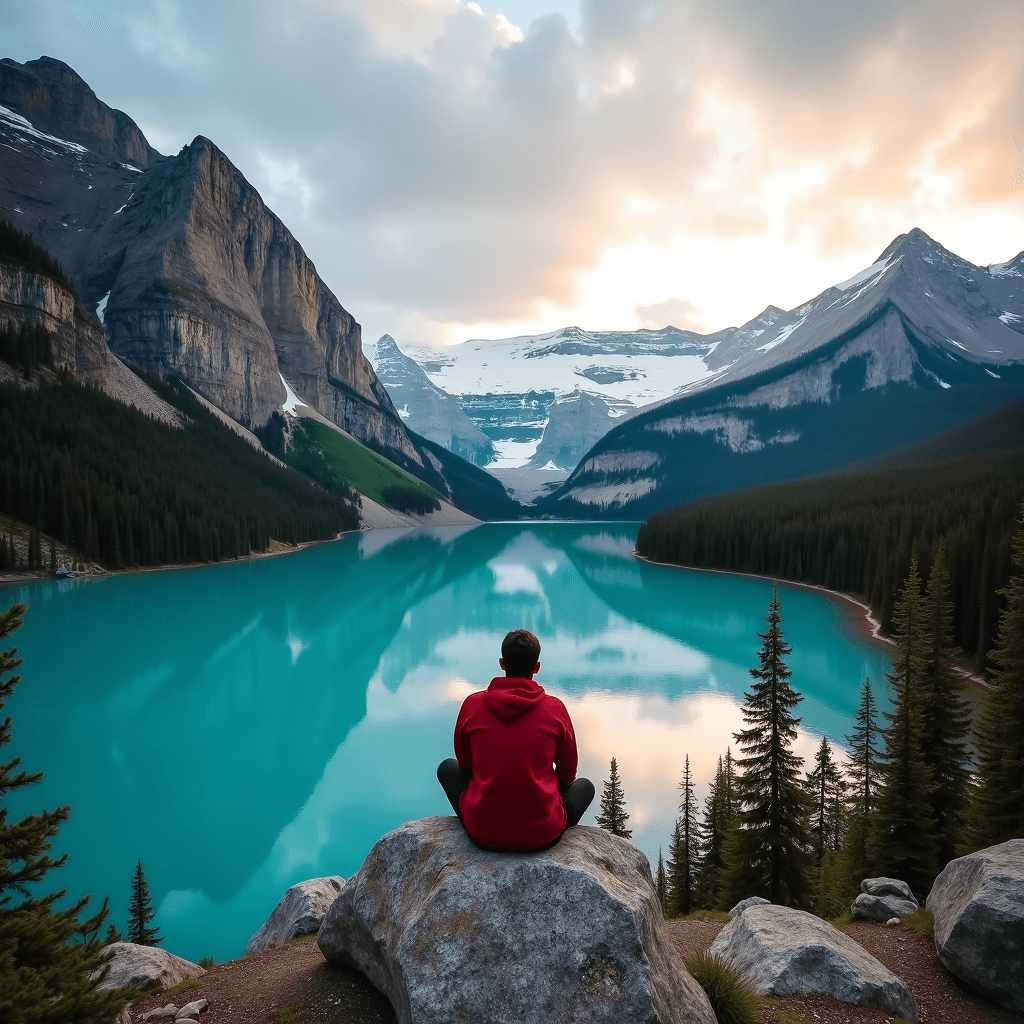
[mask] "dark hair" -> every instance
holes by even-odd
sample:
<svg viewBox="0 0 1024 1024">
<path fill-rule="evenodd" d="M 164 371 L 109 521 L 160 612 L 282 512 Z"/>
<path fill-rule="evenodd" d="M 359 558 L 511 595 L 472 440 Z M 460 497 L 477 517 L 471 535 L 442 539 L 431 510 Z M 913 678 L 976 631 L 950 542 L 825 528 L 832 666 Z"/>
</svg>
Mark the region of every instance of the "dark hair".
<svg viewBox="0 0 1024 1024">
<path fill-rule="evenodd" d="M 506 676 L 515 678 L 532 677 L 534 666 L 538 663 L 541 647 L 539 640 L 532 632 L 524 629 L 516 629 L 507 634 L 502 643 L 501 650 Z"/>
</svg>

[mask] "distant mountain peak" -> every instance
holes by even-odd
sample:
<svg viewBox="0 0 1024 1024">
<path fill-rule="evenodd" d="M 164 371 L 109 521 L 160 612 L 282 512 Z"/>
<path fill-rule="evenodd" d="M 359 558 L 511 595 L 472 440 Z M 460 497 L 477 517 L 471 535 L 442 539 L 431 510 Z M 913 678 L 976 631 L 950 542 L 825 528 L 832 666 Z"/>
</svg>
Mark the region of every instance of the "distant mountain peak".
<svg viewBox="0 0 1024 1024">
<path fill-rule="evenodd" d="M 920 228 L 914 227 L 908 232 L 896 236 L 874 262 L 879 263 L 895 255 L 908 252 L 926 252 L 931 251 L 939 253 L 963 263 L 962 258 L 949 251 Z"/>
</svg>

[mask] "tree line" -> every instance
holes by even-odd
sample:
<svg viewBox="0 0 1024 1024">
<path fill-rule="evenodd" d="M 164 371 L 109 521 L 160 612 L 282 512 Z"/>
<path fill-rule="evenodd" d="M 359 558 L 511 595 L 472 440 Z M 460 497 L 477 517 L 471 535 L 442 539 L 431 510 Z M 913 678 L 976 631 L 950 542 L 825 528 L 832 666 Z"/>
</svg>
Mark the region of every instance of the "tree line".
<svg viewBox="0 0 1024 1024">
<path fill-rule="evenodd" d="M 699 909 L 726 910 L 750 895 L 835 918 L 848 908 L 863 878 L 880 874 L 905 880 L 922 903 L 939 871 L 955 856 L 1024 836 L 1024 622 L 1024 508 L 1011 542 L 1011 578 L 1001 594 L 1006 600 L 991 655 L 991 682 L 972 735 L 976 753 L 971 754 L 971 718 L 957 674 L 949 559 L 941 539 L 924 582 L 915 554 L 895 599 L 892 616 L 894 644 L 893 671 L 888 677 L 892 707 L 880 717 L 872 682 L 865 679 L 845 754 L 823 736 L 810 767 L 792 749 L 801 720 L 794 712 L 803 697 L 793 688 L 777 588 L 770 604 L 750 691 L 744 694 L 744 728 L 733 736 L 738 755 L 729 747 L 720 759 L 701 813 L 697 807 L 688 755 L 681 773 L 679 810 L 666 861 L 659 855 L 656 884 L 666 915 L 684 915 Z M 624 796 L 615 759 L 604 790 L 597 824 L 628 839 Z"/>
<path fill-rule="evenodd" d="M 181 429 L 162 423 L 62 374 L 28 389 L 13 382 L 0 383 L 0 511 L 30 526 L 30 559 L 41 563 L 40 532 L 55 538 L 88 561 L 98 561 L 110 567 L 215 561 L 266 550 L 271 539 L 291 543 L 328 538 L 359 525 L 349 489 L 335 486 L 333 494 L 286 467 L 279 466 L 219 422 L 181 383 L 147 378 L 149 384 L 183 413 Z M 13 546 L 9 539 L 0 549 L 10 559 Z"/>
<path fill-rule="evenodd" d="M 51 335 L 43 326 L 35 326 L 7 324 L 0 331 L 0 360 L 14 366 L 20 366 L 24 379 L 29 379 L 34 369 L 41 365 L 53 366 Z"/>
<path fill-rule="evenodd" d="M 46 249 L 34 242 L 30 234 L 21 231 L 7 219 L 0 219 L 0 259 L 15 263 L 31 270 L 39 271 L 58 280 L 74 291 L 73 287 L 62 266 Z"/>
<path fill-rule="evenodd" d="M 896 599 L 909 574 L 912 560 L 929 566 L 942 545 L 951 587 L 953 641 L 965 656 L 981 666 L 996 636 L 1000 604 L 999 593 L 1009 580 L 1013 518 L 1024 496 L 1024 449 L 933 463 L 802 481 L 709 498 L 652 517 L 639 528 L 637 552 L 651 561 L 767 575 L 826 587 L 863 596 L 879 617 L 884 633 L 893 631 Z"/>
</svg>

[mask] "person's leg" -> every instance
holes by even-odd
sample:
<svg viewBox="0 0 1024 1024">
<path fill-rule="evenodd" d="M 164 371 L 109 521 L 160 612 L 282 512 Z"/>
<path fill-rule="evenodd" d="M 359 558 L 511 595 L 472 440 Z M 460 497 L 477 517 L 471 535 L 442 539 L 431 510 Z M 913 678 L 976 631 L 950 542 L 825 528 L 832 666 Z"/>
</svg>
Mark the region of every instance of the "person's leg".
<svg viewBox="0 0 1024 1024">
<path fill-rule="evenodd" d="M 459 798 L 468 785 L 469 777 L 454 758 L 448 758 L 439 765 L 437 771 L 437 778 L 457 816 L 461 817 L 459 809 Z"/>
<path fill-rule="evenodd" d="M 595 797 L 595 788 L 592 782 L 585 778 L 577 778 L 574 782 L 560 791 L 566 810 L 569 827 L 576 826 Z"/>
</svg>

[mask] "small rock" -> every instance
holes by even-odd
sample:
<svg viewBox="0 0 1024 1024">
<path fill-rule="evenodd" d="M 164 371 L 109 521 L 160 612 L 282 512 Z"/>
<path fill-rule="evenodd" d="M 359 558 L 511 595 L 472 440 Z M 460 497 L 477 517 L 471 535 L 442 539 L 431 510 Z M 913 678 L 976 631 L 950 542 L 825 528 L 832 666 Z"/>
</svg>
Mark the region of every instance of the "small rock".
<svg viewBox="0 0 1024 1024">
<path fill-rule="evenodd" d="M 886 926 L 896 926 L 901 923 L 901 919 L 898 917 L 894 917 L 884 922 Z"/>
<path fill-rule="evenodd" d="M 176 1005 L 172 1003 L 160 1008 L 152 1010 L 142 1015 L 141 1021 L 146 1021 L 152 1018 L 160 1018 L 169 1017 L 173 1018 L 177 1013 L 178 1009 Z"/>
<path fill-rule="evenodd" d="M 327 913 L 316 940 L 325 958 L 360 969 L 390 1000 L 400 1024 L 453 1024 L 461 1021 L 494 1024 L 604 1024 L 635 1021 L 680 1024 L 714 1024 L 716 1018 L 703 991 L 688 974 L 669 941 L 647 859 L 634 845 L 596 827 L 571 827 L 551 849 L 530 853 L 487 852 L 473 845 L 456 818 L 447 815 L 408 822 L 379 840 Z"/>
<path fill-rule="evenodd" d="M 175 1019 L 180 1021 L 184 1018 L 198 1018 L 201 1012 L 207 1008 L 209 1002 L 204 998 L 192 1001 L 184 1005 L 181 1009 L 176 1012 Z"/>
<path fill-rule="evenodd" d="M 917 903 L 909 886 L 902 880 L 884 877 L 862 879 L 860 889 L 861 893 L 876 896 L 892 896 L 910 902 Z"/>
<path fill-rule="evenodd" d="M 267 920 L 248 942 L 244 955 L 249 956 L 271 947 L 282 945 L 301 935 L 314 933 L 318 931 L 328 909 L 337 897 L 345 882 L 341 876 L 328 876 L 300 882 L 287 889 Z"/>
<path fill-rule="evenodd" d="M 730 916 L 736 917 L 751 906 L 765 905 L 770 904 L 770 900 L 757 896 L 753 896 L 745 899 L 736 904 L 729 912 Z"/>
<path fill-rule="evenodd" d="M 822 993 L 846 1004 L 884 1009 L 912 1021 L 918 1021 L 915 1000 L 908 986 L 852 939 L 823 920 L 803 911 L 771 904 L 751 907 L 728 923 L 710 947 L 709 953 L 732 967 L 758 995 L 781 997 L 804 993 Z"/>
<path fill-rule="evenodd" d="M 115 942 L 103 948 L 113 954 L 108 975 L 97 987 L 98 992 L 155 982 L 161 990 L 171 988 L 190 978 L 198 978 L 207 973 L 202 967 L 156 947 L 126 942 Z"/>
<path fill-rule="evenodd" d="M 877 896 L 861 893 L 852 904 L 850 910 L 852 919 L 881 922 L 885 922 L 895 917 L 900 919 L 919 910 L 918 903 L 904 900 L 891 895 Z"/>
<path fill-rule="evenodd" d="M 1024 839 L 1015 839 L 949 862 L 936 879 L 927 898 L 927 908 L 933 912 L 935 942 L 940 960 L 952 973 L 995 1002 L 1018 1013 L 1024 1012 L 1024 970 L 1021 963 L 1024 946 Z"/>
</svg>

